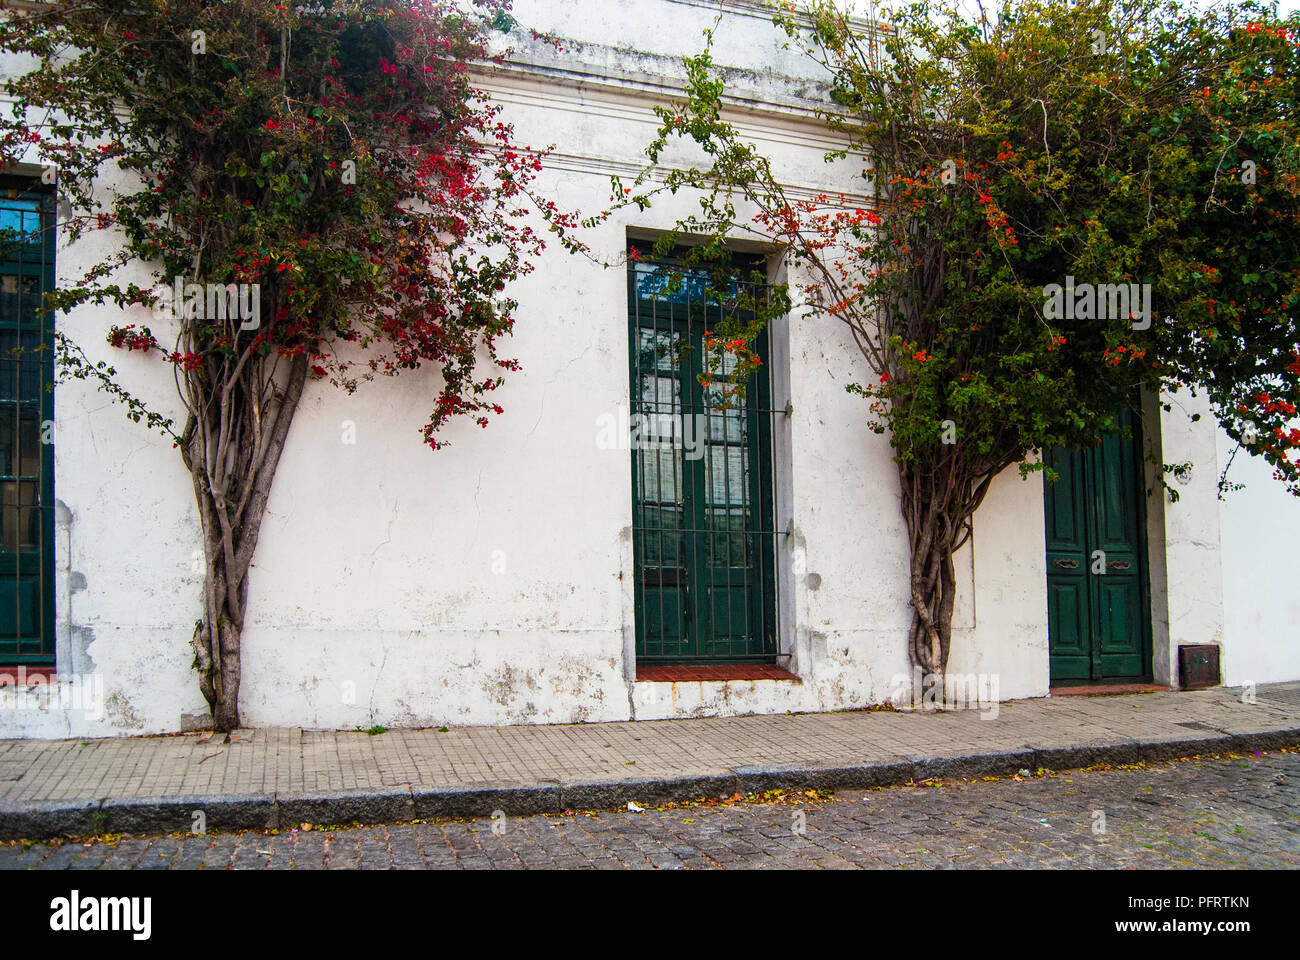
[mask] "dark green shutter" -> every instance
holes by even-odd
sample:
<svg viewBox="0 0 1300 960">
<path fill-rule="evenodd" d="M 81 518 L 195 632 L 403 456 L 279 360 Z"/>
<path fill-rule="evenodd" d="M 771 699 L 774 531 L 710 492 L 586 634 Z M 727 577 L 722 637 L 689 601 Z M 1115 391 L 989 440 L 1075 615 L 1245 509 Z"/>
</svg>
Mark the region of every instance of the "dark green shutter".
<svg viewBox="0 0 1300 960">
<path fill-rule="evenodd" d="M 736 307 L 733 298 L 709 296 L 709 281 L 701 271 L 680 272 L 681 286 L 669 288 L 675 265 L 633 261 L 629 264 L 630 408 L 633 423 L 662 420 L 663 430 L 640 432 L 660 446 L 631 445 L 634 519 L 636 646 L 638 663 L 771 662 L 778 652 L 773 527 L 770 360 L 766 331 L 755 346 L 763 362 L 740 405 L 720 409 L 716 393 L 698 381 L 707 368 L 704 334 Z M 739 274 L 731 281 L 733 292 L 748 282 Z M 695 456 L 684 441 L 698 443 Z"/>
<path fill-rule="evenodd" d="M 54 550 L 53 445 L 49 441 L 53 415 L 52 376 L 52 317 L 42 310 L 42 294 L 54 284 L 54 212 L 48 194 L 26 190 L 15 181 L 0 179 L 0 663 L 52 664 L 54 660 Z"/>
<path fill-rule="evenodd" d="M 1150 680 L 1151 673 L 1149 591 L 1146 564 L 1144 492 L 1140 438 L 1136 422 L 1127 411 L 1120 422 L 1133 430 L 1130 438 L 1109 432 L 1092 451 L 1051 450 L 1046 462 L 1061 475 L 1059 481 L 1045 486 L 1048 592 L 1050 676 L 1054 684 Z M 1094 554 L 1104 551 L 1105 574 L 1094 572 Z"/>
</svg>

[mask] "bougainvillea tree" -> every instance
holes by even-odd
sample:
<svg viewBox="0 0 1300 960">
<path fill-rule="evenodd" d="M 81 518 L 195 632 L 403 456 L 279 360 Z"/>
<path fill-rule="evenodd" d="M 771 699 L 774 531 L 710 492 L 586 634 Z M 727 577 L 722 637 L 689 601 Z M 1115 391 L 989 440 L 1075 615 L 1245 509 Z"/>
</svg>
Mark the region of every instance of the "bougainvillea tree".
<svg viewBox="0 0 1300 960">
<path fill-rule="evenodd" d="M 0 161 L 36 158 L 56 175 L 71 242 L 88 230 L 110 231 L 115 250 L 80 280 L 50 294 L 50 306 L 64 311 L 88 302 L 154 311 L 154 325 L 120 322 L 107 332 L 111 344 L 169 363 L 188 417 L 178 430 L 118 386 L 106 365 L 90 363 L 79 346 L 62 337 L 57 343 L 62 375 L 86 378 L 131 404 L 127 412 L 172 434 L 194 484 L 206 562 L 202 616 L 193 633 L 195 665 L 217 729 L 239 726 L 240 641 L 253 558 L 275 471 L 306 383 L 321 379 L 349 392 L 376 376 L 429 367 L 441 376 L 422 438 L 435 449 L 444 444 L 439 430 L 461 416 L 485 425 L 502 410 L 492 394 L 518 363 L 497 350 L 513 325 L 516 305 L 504 292 L 509 282 L 530 270 L 544 240 L 528 223 L 544 222 L 571 249 L 573 220 L 532 191 L 542 155 L 515 142 L 511 129 L 470 81 L 471 64 L 485 59 L 491 24 L 512 23 L 501 2 L 473 7 L 437 0 L 409 0 L 393 5 L 365 0 L 294 6 L 259 0 L 81 0 L 70 4 L 31 5 L 0 19 L 0 49 L 33 55 L 35 67 L 5 84 L 15 109 L 0 122 Z M 144 264 L 155 284 L 124 283 L 120 267 Z"/>
<path fill-rule="evenodd" d="M 1058 446 L 1085 450 L 1118 425 L 1125 407 L 1140 415 L 1140 392 L 1204 391 L 1221 426 L 1299 494 L 1300 341 L 1295 322 L 1300 302 L 1300 20 L 1252 3 L 1206 12 L 1161 0 L 1009 0 L 973 18 L 956 6 L 922 0 L 864 23 L 831 1 L 776 7 L 775 25 L 826 73 L 825 122 L 845 146 L 827 160 L 857 165 L 859 192 L 792 200 L 773 164 L 726 119 L 724 82 L 708 51 L 686 60 L 686 97 L 656 110 L 662 125 L 648 149 L 651 164 L 628 190 L 628 202 L 649 206 L 660 191 L 699 190 L 703 206 L 678 229 L 705 238 L 699 249 L 707 257 L 735 236 L 757 236 L 786 250 L 798 272 L 809 322 L 827 318 L 848 324 L 872 379 L 849 386 L 869 403 L 868 425 L 893 443 L 910 549 L 910 657 L 925 672 L 942 675 L 948 661 L 955 590 L 953 555 L 971 535 L 972 517 L 1000 472 L 1046 469 L 1034 454 Z M 660 159 L 678 138 L 703 148 L 706 162 L 674 169 Z M 727 337 L 752 337 L 752 329 L 719 330 Z"/>
</svg>

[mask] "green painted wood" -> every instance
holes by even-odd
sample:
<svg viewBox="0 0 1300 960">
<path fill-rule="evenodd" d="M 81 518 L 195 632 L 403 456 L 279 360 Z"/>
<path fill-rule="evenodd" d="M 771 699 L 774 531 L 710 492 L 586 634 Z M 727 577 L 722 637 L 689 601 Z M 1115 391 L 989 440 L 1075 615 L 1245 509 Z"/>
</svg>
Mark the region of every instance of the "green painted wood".
<svg viewBox="0 0 1300 960">
<path fill-rule="evenodd" d="M 13 178 L 0 178 L 0 664 L 52 664 L 54 660 L 54 539 L 53 446 L 49 429 L 53 416 L 52 318 L 40 311 L 43 291 L 54 286 L 54 250 L 53 211 L 47 194 L 27 191 L 27 185 Z"/>
<path fill-rule="evenodd" d="M 705 333 L 719 318 L 722 307 L 704 297 L 702 280 L 690 277 L 680 291 L 664 289 L 662 266 L 636 262 L 629 265 L 629 321 L 632 424 L 660 445 L 631 444 L 634 527 L 636 646 L 638 663 L 769 662 L 776 654 L 775 607 L 771 536 L 770 426 L 763 411 L 771 405 L 765 365 L 751 384 L 749 397 L 740 407 L 720 409 L 716 388 L 700 385 L 698 376 L 707 369 Z M 760 355 L 767 360 L 766 342 L 759 344 Z"/>
<path fill-rule="evenodd" d="M 1141 444 L 1136 422 L 1126 410 L 1120 423 L 1132 431 L 1128 438 L 1115 431 L 1104 436 L 1096 449 L 1085 451 L 1050 450 L 1047 461 L 1060 475 L 1060 481 L 1046 486 L 1045 498 L 1050 674 L 1052 684 L 1139 682 L 1151 679 L 1149 587 L 1147 577 Z"/>
<path fill-rule="evenodd" d="M 1089 562 L 1087 511 L 1088 496 L 1084 455 L 1079 452 L 1056 450 L 1048 461 L 1060 475 L 1060 480 L 1047 486 L 1046 507 L 1046 523 L 1051 676 L 1053 680 L 1086 680 L 1091 674 L 1090 636 L 1091 602 L 1088 582 Z"/>
</svg>

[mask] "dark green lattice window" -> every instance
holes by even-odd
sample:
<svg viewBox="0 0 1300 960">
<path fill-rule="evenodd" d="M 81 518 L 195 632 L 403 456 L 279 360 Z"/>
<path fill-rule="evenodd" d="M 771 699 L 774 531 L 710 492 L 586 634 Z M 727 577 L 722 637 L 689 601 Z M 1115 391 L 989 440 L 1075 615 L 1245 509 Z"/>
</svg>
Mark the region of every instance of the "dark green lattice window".
<svg viewBox="0 0 1300 960">
<path fill-rule="evenodd" d="M 726 316 L 746 323 L 754 317 L 744 304 L 762 297 L 764 285 L 750 278 L 761 261 L 736 257 L 728 278 L 700 269 L 683 270 L 677 262 L 629 262 L 629 312 L 635 576 L 636 653 L 638 663 L 772 662 L 779 652 L 773 518 L 772 427 L 769 333 L 765 330 L 754 347 L 764 364 L 749 378 L 743 399 L 722 399 L 734 375 L 734 356 L 715 349 L 712 367 L 706 337 Z"/>
<path fill-rule="evenodd" d="M 30 182 L 0 177 L 0 664 L 54 664 L 53 472 L 52 319 L 41 310 L 43 293 L 54 283 L 54 247 L 53 212 L 50 195 L 32 190 Z"/>
</svg>

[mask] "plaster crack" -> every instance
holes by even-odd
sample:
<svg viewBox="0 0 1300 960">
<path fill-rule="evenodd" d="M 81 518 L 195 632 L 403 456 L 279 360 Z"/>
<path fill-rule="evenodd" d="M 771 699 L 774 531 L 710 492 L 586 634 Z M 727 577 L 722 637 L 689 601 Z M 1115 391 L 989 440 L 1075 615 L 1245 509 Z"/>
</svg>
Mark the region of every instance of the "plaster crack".
<svg viewBox="0 0 1300 960">
<path fill-rule="evenodd" d="M 372 724 L 374 723 L 375 711 L 374 704 L 376 691 L 383 673 L 388 657 L 388 651 L 385 649 L 384 655 L 373 685 L 370 697 L 369 706 L 369 719 Z"/>
<path fill-rule="evenodd" d="M 529 436 L 533 435 L 539 425 L 544 414 L 544 405 L 547 388 L 557 382 L 567 369 L 582 359 L 591 351 L 593 344 L 589 343 L 580 354 L 569 361 L 556 372 L 554 376 L 543 385 L 541 397 L 538 406 L 539 413 L 533 427 L 529 432 Z"/>
</svg>

